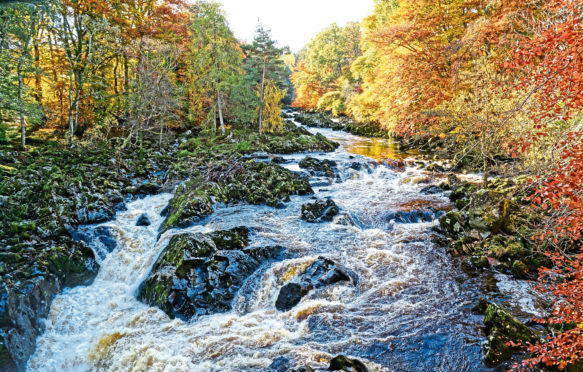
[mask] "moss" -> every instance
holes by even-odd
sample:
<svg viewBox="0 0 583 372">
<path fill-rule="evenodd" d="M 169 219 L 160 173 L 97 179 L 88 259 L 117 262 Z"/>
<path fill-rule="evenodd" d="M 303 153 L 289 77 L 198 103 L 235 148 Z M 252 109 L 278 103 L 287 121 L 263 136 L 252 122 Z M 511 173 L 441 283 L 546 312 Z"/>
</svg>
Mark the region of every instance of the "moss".
<svg viewBox="0 0 583 372">
<path fill-rule="evenodd" d="M 503 361 L 510 359 L 511 355 L 523 349 L 520 347 L 508 345 L 511 342 L 521 344 L 534 340 L 535 337 L 532 331 L 507 311 L 499 306 L 491 303 L 486 309 L 484 322 L 488 336 L 487 340 L 485 360 L 486 365 L 493 366 Z"/>
<path fill-rule="evenodd" d="M 519 260 L 515 260 L 512 265 L 511 267 L 511 271 L 514 276 L 518 278 L 527 278 L 530 271 L 529 270 L 528 266 L 523 262 Z"/>
</svg>

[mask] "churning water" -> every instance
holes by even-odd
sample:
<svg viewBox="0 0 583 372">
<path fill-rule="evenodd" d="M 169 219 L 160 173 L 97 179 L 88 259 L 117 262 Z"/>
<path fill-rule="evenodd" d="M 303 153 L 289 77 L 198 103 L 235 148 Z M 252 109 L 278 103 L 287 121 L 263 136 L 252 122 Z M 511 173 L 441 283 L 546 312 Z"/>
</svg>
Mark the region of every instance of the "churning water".
<svg viewBox="0 0 583 372">
<path fill-rule="evenodd" d="M 312 197 L 295 197 L 282 209 L 244 205 L 222 207 L 202 224 L 185 231 L 207 232 L 245 225 L 253 229 L 252 245 L 282 245 L 288 249 L 284 261 L 266 263 L 243 286 L 229 313 L 205 316 L 189 322 L 169 319 L 161 310 L 147 306 L 136 299 L 136 292 L 172 236 L 185 230 L 169 231 L 158 237 L 163 218 L 159 214 L 173 196 L 164 194 L 135 201 L 113 221 L 102 225 L 114 229 L 119 247 L 103 259 L 98 277 L 91 286 L 70 289 L 55 299 L 43 334 L 37 339 L 37 350 L 28 363 L 28 371 L 266 371 L 275 358 L 283 356 L 293 361 L 325 368 L 330 357 L 342 353 L 362 360 L 374 371 L 483 371 L 481 317 L 473 315 L 470 310 L 485 289 L 498 300 L 527 314 L 537 310 L 529 289 L 500 274 L 483 277 L 467 276 L 444 250 L 430 242 L 430 229 L 435 222 L 397 223 L 389 218 L 392 212 L 428 205 L 440 208 L 449 204 L 445 195 L 421 195 L 421 185 L 411 181 L 428 176 L 416 168 L 395 170 L 362 154 L 394 154 L 394 149 L 387 141 L 366 139 L 340 132 L 317 130 L 343 144 L 335 153 L 315 155 L 338 162 L 338 175 L 333 179 L 312 177 L 316 197 L 330 197 L 341 207 L 342 213 L 332 224 L 307 224 L 300 219 L 301 205 Z M 280 288 L 319 256 L 326 256 L 338 262 L 359 277 L 356 286 L 340 284 L 309 294 L 290 312 L 278 312 L 274 305 Z M 288 168 L 299 172 L 297 164 L 304 155 L 286 156 Z M 136 219 L 145 212 L 153 223 L 147 227 L 136 227 Z"/>
</svg>

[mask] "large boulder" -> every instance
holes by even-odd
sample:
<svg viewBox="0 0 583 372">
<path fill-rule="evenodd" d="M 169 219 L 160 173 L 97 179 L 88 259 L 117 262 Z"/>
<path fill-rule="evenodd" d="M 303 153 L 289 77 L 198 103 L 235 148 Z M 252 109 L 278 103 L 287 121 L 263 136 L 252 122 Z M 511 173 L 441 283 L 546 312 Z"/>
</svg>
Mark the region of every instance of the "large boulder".
<svg viewBox="0 0 583 372">
<path fill-rule="evenodd" d="M 532 342 L 536 340 L 533 332 L 525 325 L 513 316 L 506 310 L 495 304 L 489 304 L 485 312 L 485 318 L 484 323 L 486 327 L 487 341 L 485 349 L 485 357 L 484 361 L 487 366 L 494 366 L 502 362 L 510 359 L 514 353 L 519 352 L 524 348 L 517 346 L 513 346 L 509 343 L 522 344 L 528 342 Z"/>
<path fill-rule="evenodd" d="M 299 167 L 303 169 L 308 169 L 312 173 L 316 175 L 324 175 L 328 177 L 334 177 L 334 172 L 333 168 L 337 166 L 336 162 L 328 160 L 323 160 L 321 161 L 317 159 L 310 157 L 306 157 L 299 162 Z"/>
<path fill-rule="evenodd" d="M 165 221 L 163 229 L 169 229 L 175 227 L 186 227 L 195 223 L 212 214 L 215 202 L 233 203 L 242 201 L 255 205 L 267 205 L 273 207 L 282 207 L 284 202 L 289 200 L 291 195 L 303 195 L 314 194 L 308 181 L 293 172 L 277 165 L 258 162 L 217 163 L 208 170 L 206 178 L 193 179 L 179 187 L 170 203 L 167 220 Z"/>
<path fill-rule="evenodd" d="M 342 281 L 351 282 L 355 281 L 346 270 L 331 260 L 323 257 L 320 257 L 315 261 L 301 274 L 293 281 L 283 286 L 280 291 L 275 305 L 277 310 L 282 311 L 286 311 L 290 310 L 298 304 L 304 296 L 305 296 L 312 290 L 322 288 Z"/>
<path fill-rule="evenodd" d="M 159 307 L 171 317 L 189 319 L 196 316 L 229 311 L 231 307 L 231 302 L 244 282 L 262 263 L 279 255 L 283 249 L 282 247 L 247 247 L 249 232 L 247 228 L 242 227 L 227 231 L 219 231 L 208 234 L 187 234 L 175 235 L 154 265 L 152 272 L 141 286 L 139 293 L 139 299 L 147 304 Z"/>
<path fill-rule="evenodd" d="M 314 202 L 305 204 L 302 207 L 301 218 L 306 221 L 312 223 L 319 223 L 325 221 L 332 221 L 334 216 L 338 215 L 339 211 L 338 207 L 333 200 L 329 199 L 319 199 Z"/>
</svg>

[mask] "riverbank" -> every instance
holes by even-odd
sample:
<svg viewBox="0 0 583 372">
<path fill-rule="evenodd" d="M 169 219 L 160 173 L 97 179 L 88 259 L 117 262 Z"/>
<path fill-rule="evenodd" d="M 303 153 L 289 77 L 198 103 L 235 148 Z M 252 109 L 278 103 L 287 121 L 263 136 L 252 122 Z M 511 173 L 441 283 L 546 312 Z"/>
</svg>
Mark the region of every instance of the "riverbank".
<svg viewBox="0 0 583 372">
<path fill-rule="evenodd" d="M 78 226 L 108 222 L 132 200 L 163 191 L 172 191 L 175 185 L 188 179 L 198 179 L 203 183 L 202 175 L 244 160 L 245 155 L 266 150 L 273 154 L 303 151 L 332 151 L 337 145 L 325 139 L 288 125 L 284 134 L 260 136 L 246 130 L 235 130 L 227 136 L 218 136 L 208 132 L 178 135 L 161 146 L 155 141 L 147 142 L 144 149 L 129 148 L 121 149 L 112 141 L 91 145 L 81 145 L 73 149 L 56 144 L 26 152 L 2 150 L 0 162 L 6 171 L 0 183 L 0 233 L 2 246 L 0 254 L 0 323 L 3 341 L 0 345 L 0 368 L 8 370 L 16 368 L 23 369 L 27 359 L 34 352 L 36 337 L 42 332 L 43 326 L 39 321 L 47 316 L 52 301 L 64 288 L 90 284 L 99 270 L 99 259 L 88 246 L 86 237 L 78 233 Z"/>
</svg>

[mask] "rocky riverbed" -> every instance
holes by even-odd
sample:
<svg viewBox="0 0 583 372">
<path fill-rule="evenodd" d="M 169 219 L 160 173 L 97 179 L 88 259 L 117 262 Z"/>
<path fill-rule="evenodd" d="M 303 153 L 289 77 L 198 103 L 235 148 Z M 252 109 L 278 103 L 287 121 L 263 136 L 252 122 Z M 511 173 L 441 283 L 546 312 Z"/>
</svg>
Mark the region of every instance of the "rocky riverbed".
<svg viewBox="0 0 583 372">
<path fill-rule="evenodd" d="M 54 180 L 42 198 L 53 218 L 42 219 L 39 210 L 26 211 L 18 221 L 39 221 L 28 235 L 17 229 L 8 234 L 8 253 L 16 253 L 15 243 L 47 242 L 39 233 L 50 221 L 60 221 L 50 241 L 70 243 L 54 254 L 69 263 L 68 255 L 78 252 L 81 264 L 65 270 L 42 265 L 45 255 L 28 256 L 9 267 L 4 280 L 3 336 L 8 341 L 2 362 L 33 371 L 158 369 L 183 370 L 275 370 L 456 370 L 481 371 L 500 364 L 518 350 L 504 349 L 505 341 L 530 339 L 520 322 L 540 313 L 542 305 L 527 283 L 516 278 L 531 274 L 536 264 L 524 256 L 495 258 L 483 244 L 495 244 L 500 234 L 492 230 L 511 213 L 474 199 L 475 190 L 432 164 L 427 166 L 383 139 L 369 139 L 326 129 L 295 128 L 288 122 L 287 134 L 262 138 L 242 132 L 224 136 L 187 135 L 142 159 L 119 156 L 111 160 L 97 152 L 99 161 L 87 162 L 81 155 L 60 173 L 73 173 L 81 163 L 77 181 Z M 22 178 L 42 189 L 57 165 L 36 177 L 25 177 L 37 164 L 31 162 L 1 186 L 12 209 L 5 219 L 16 220 L 17 202 L 31 197 L 33 190 L 19 199 L 11 195 Z M 66 198 L 68 189 L 80 184 L 89 198 L 102 183 L 101 198 L 73 202 Z M 375 146 L 375 153 L 400 155 L 372 159 L 352 150 L 354 144 Z M 35 299 L 38 291 L 41 309 L 24 302 L 25 319 L 16 315 L 15 299 Z M 13 279 L 18 262 L 22 268 L 33 268 L 27 285 Z M 457 242 L 479 232 L 467 252 L 456 251 Z M 42 279 L 63 277 L 52 290 L 43 292 Z M 509 235 L 510 222 L 504 220 L 499 229 Z M 10 336 L 21 332 L 24 348 Z M 94 180 L 91 165 L 103 172 Z M 516 267 L 518 259 L 528 268 L 520 272 Z M 479 251 L 490 265 L 480 265 Z M 462 215 L 461 221 L 450 222 L 455 213 Z M 480 231 L 482 219 L 490 231 Z"/>
</svg>

